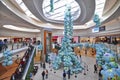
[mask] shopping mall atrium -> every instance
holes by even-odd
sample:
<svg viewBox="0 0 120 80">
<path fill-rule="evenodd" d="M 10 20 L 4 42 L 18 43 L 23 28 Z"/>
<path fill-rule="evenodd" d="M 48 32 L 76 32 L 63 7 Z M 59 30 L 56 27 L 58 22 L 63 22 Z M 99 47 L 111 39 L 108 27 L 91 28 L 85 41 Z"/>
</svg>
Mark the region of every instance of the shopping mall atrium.
<svg viewBox="0 0 120 80">
<path fill-rule="evenodd" d="M 0 80 L 120 80 L 120 0 L 0 0 Z"/>
</svg>

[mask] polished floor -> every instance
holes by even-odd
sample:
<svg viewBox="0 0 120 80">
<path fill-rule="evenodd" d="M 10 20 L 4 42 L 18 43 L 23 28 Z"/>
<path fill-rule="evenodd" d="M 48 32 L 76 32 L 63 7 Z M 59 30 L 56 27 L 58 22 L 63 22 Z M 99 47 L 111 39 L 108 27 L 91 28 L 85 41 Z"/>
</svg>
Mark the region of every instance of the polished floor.
<svg viewBox="0 0 120 80">
<path fill-rule="evenodd" d="M 94 70 L 95 58 L 86 56 L 82 56 L 82 61 L 83 63 L 81 64 L 87 64 L 86 67 L 88 64 L 88 72 L 87 70 L 87 66 L 85 72 L 84 71 L 81 73 L 77 74 L 77 77 L 74 76 L 76 75 L 72 75 L 70 79 L 67 78 L 67 76 L 66 76 L 66 80 L 98 80 L 98 74 L 93 72 L 95 71 Z M 63 80 L 62 74 L 63 72 L 63 70 L 61 69 L 54 71 L 55 70 L 50 71 L 51 69 L 50 70 L 49 65 L 50 64 L 46 63 L 47 67 L 46 69 L 48 69 L 48 79 L 44 79 L 47 80 Z M 40 64 L 35 64 L 39 66 L 38 72 L 36 74 L 33 78 L 33 80 L 42 80 L 42 75 L 41 74 L 43 70 L 44 69 L 40 67 Z M 86 75 L 83 74 L 86 73 Z"/>
</svg>

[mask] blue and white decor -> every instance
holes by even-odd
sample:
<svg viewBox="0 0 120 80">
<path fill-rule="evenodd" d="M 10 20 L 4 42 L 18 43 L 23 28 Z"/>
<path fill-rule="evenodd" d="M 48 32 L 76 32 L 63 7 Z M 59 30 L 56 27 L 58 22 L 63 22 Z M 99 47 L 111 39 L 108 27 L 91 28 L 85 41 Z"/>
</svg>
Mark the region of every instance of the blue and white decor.
<svg viewBox="0 0 120 80">
<path fill-rule="evenodd" d="M 97 64 L 103 68 L 103 71 L 102 69 L 101 73 L 103 76 L 103 80 L 108 80 L 108 78 L 115 78 L 115 76 L 116 76 L 120 77 L 120 66 L 116 61 L 115 59 L 117 58 L 114 52 L 115 51 L 113 51 L 108 48 L 103 44 L 93 44 L 95 45 L 96 53 L 96 60 Z"/>
<path fill-rule="evenodd" d="M 53 12 L 54 10 L 54 0 L 50 0 L 50 12 Z"/>
<path fill-rule="evenodd" d="M 96 27 L 99 27 L 101 24 L 100 20 L 99 15 L 95 14 L 93 20 L 96 24 L 95 28 Z"/>
<path fill-rule="evenodd" d="M 63 66 L 66 71 L 69 69 L 71 70 L 71 74 L 76 73 L 78 73 L 82 71 L 83 69 L 83 68 L 80 63 L 80 62 L 77 57 L 73 51 L 72 46 L 71 48 L 71 43 L 73 32 L 73 22 L 71 14 L 71 8 L 68 4 L 67 7 L 67 8 L 65 12 L 64 23 L 64 38 L 62 40 L 62 46 L 58 53 L 58 54 L 53 62 L 53 68 L 56 70 L 62 67 Z"/>
<path fill-rule="evenodd" d="M 7 49 L 7 50 L 3 52 L 3 57 L 4 59 L 2 65 L 4 66 L 8 66 L 13 64 L 12 57 L 12 53 L 10 52 L 11 51 Z"/>
</svg>

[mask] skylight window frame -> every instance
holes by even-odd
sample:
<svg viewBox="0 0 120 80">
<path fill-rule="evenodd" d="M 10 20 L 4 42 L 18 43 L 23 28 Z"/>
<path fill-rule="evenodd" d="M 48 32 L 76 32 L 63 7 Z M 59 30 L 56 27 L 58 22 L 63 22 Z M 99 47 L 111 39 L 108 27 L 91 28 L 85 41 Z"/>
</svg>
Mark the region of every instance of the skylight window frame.
<svg viewBox="0 0 120 80">
<path fill-rule="evenodd" d="M 15 0 L 21 8 L 23 10 L 27 16 L 34 18 L 34 19 L 39 20 L 37 17 L 30 12 L 30 10 L 27 7 L 22 0 Z M 20 5 L 23 5 L 23 6 Z M 28 13 L 30 13 L 28 14 Z M 31 16 L 31 15 L 33 15 Z M 24 7 L 23 7 L 24 6 Z M 33 17 L 34 16 L 34 17 Z"/>
<path fill-rule="evenodd" d="M 44 15 L 47 19 L 56 20 L 63 21 L 64 19 L 64 12 L 66 8 L 67 2 L 68 1 L 64 1 L 64 5 L 62 1 L 58 0 L 55 1 L 54 4 L 55 7 L 54 12 L 50 12 L 50 6 L 48 5 L 50 5 L 49 1 L 50 2 L 49 0 L 45 0 L 45 2 L 43 2 L 43 7 L 42 5 L 43 9 L 43 13 Z M 80 13 L 81 10 L 79 4 L 74 0 L 69 0 L 70 2 L 68 3 L 71 3 L 71 12 L 74 16 L 74 12 L 78 10 L 79 8 L 79 12 L 77 17 L 76 15 L 74 19 L 75 20 L 79 17 L 81 12 Z M 63 18 L 61 19 L 57 19 L 55 18 L 60 18 L 56 16 L 63 16 Z M 75 8 L 76 8 L 76 10 L 72 10 Z M 61 1 L 60 2 L 60 3 L 57 2 Z M 59 5 L 60 6 L 57 5 L 58 3 Z M 46 4 L 44 3 L 47 2 Z M 57 3 L 57 4 L 56 5 L 56 3 Z M 61 3 L 63 4 L 60 4 Z M 62 10 L 62 11 L 61 12 L 61 10 Z"/>
</svg>

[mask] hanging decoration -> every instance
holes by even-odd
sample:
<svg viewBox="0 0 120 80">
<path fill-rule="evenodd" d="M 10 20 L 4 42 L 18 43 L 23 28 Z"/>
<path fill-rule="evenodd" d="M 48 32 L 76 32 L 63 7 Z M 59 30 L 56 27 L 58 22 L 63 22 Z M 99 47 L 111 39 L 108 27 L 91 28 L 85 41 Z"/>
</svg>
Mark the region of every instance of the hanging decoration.
<svg viewBox="0 0 120 80">
<path fill-rule="evenodd" d="M 4 57 L 2 65 L 4 66 L 8 66 L 13 64 L 12 57 L 12 53 L 10 52 L 11 51 L 7 49 L 7 50 L 3 52 L 3 59 Z"/>
<path fill-rule="evenodd" d="M 99 15 L 95 14 L 93 20 L 96 24 L 95 28 L 96 27 L 99 27 L 101 24 L 100 20 Z"/>
<path fill-rule="evenodd" d="M 53 12 L 54 10 L 54 0 L 50 0 L 50 12 Z"/>
<path fill-rule="evenodd" d="M 71 70 L 71 74 L 76 73 L 78 73 L 82 71 L 83 69 L 83 67 L 82 67 L 80 62 L 77 57 L 73 51 L 72 46 L 71 48 L 71 43 L 73 32 L 73 22 L 71 14 L 71 9 L 70 5 L 67 5 L 67 8 L 65 12 L 64 23 L 64 36 L 62 40 L 62 45 L 60 50 L 59 51 L 57 56 L 53 62 L 53 68 L 56 70 L 62 67 L 63 66 L 65 71 L 67 71 L 69 68 Z"/>
</svg>

